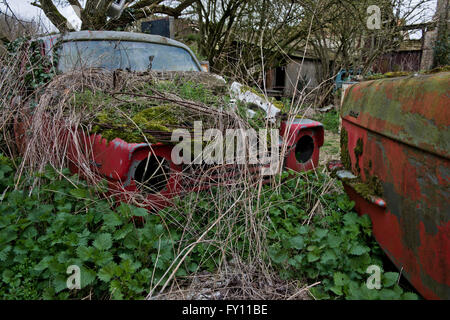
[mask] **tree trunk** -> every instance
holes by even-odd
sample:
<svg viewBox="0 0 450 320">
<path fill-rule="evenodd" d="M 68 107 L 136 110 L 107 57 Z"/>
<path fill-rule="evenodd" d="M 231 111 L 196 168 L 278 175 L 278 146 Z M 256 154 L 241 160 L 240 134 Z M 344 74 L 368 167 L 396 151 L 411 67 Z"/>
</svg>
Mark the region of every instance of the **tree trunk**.
<svg viewBox="0 0 450 320">
<path fill-rule="evenodd" d="M 81 13 L 81 19 L 82 21 L 81 30 L 104 30 L 107 23 L 106 9 L 107 9 L 112 0 L 88 0 L 84 9 Z"/>
<path fill-rule="evenodd" d="M 438 0 L 435 14 L 432 21 L 436 22 L 436 27 L 430 30 L 425 33 L 424 45 L 421 62 L 420 68 L 423 70 L 429 70 L 433 68 L 436 64 L 442 64 L 438 61 L 436 61 L 435 53 L 436 43 L 438 39 L 444 43 L 439 43 L 444 50 L 444 54 L 449 54 L 445 51 L 445 47 L 448 51 L 448 20 L 449 0 Z"/>
</svg>

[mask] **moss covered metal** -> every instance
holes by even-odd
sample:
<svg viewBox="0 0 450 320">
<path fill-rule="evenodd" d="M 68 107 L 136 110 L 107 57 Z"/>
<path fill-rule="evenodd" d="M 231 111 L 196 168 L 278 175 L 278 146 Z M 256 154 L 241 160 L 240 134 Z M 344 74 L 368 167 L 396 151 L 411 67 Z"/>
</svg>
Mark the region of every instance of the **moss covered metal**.
<svg viewBox="0 0 450 320">
<path fill-rule="evenodd" d="M 413 75 L 402 78 L 386 79 L 363 82 L 348 88 L 341 111 L 341 116 L 349 121 L 372 131 L 379 133 L 403 143 L 432 152 L 450 159 L 450 129 L 448 124 L 450 119 L 450 72 L 441 72 L 425 75 Z"/>
<path fill-rule="evenodd" d="M 430 299 L 450 299 L 450 284 L 449 279 L 450 261 L 448 251 L 450 244 L 450 178 L 450 72 L 435 70 L 427 74 L 411 75 L 399 78 L 389 78 L 358 83 L 348 89 L 341 108 L 342 124 L 341 141 L 342 147 L 341 154 L 343 166 L 359 177 L 344 181 L 345 190 L 355 203 L 355 209 L 361 214 L 368 214 L 373 222 L 373 234 L 380 245 L 399 269 L 403 268 L 405 276 L 424 297 Z"/>
</svg>

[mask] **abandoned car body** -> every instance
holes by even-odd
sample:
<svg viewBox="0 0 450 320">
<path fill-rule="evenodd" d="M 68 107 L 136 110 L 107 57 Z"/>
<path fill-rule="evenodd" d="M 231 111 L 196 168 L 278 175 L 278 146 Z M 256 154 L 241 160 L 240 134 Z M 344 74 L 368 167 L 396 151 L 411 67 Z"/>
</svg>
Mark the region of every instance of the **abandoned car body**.
<svg viewBox="0 0 450 320">
<path fill-rule="evenodd" d="M 200 63 L 188 47 L 176 41 L 159 36 L 124 32 L 90 31 L 82 31 L 42 38 L 45 54 L 58 56 L 57 72 L 62 73 L 81 68 L 99 68 L 111 71 L 119 69 L 129 72 L 188 72 L 201 74 L 224 81 L 221 77 L 203 72 Z M 180 176 L 184 169 L 182 165 L 176 165 L 171 158 L 173 145 L 164 143 L 149 143 L 145 141 L 131 143 L 120 138 L 107 140 L 100 134 L 80 134 L 81 140 L 92 151 L 91 168 L 108 180 L 110 189 L 115 190 L 125 201 L 127 192 L 137 191 L 139 183 L 153 184 L 154 193 L 146 193 L 145 197 L 151 204 L 148 208 L 161 208 L 170 204 L 170 199 L 181 192 L 201 190 L 212 184 L 197 184 L 194 188 L 192 181 L 184 181 Z M 321 123 L 305 119 L 296 119 L 292 122 L 282 121 L 280 128 L 280 138 L 287 137 L 286 141 L 287 149 L 285 167 L 298 171 L 310 170 L 318 165 L 320 147 L 323 145 L 324 133 Z M 244 97 L 251 97 L 266 113 L 268 118 L 278 114 L 280 110 L 260 96 L 247 90 Z M 25 146 L 26 126 L 18 120 L 15 125 L 15 135 L 19 145 Z M 78 172 L 76 156 L 71 156 L 69 151 L 69 166 L 73 172 Z M 254 174 L 258 174 L 260 168 L 255 168 Z M 151 179 L 154 175 L 165 178 Z"/>
<path fill-rule="evenodd" d="M 414 75 L 408 77 L 370 81 L 353 85 L 347 90 L 341 110 L 342 123 L 341 134 L 341 161 L 328 163 L 329 169 L 334 171 L 343 182 L 346 192 L 356 204 L 356 210 L 361 214 L 368 214 L 372 220 L 374 237 L 400 271 L 418 291 L 427 299 L 450 299 L 450 110 L 450 72 L 442 72 L 437 74 Z"/>
</svg>

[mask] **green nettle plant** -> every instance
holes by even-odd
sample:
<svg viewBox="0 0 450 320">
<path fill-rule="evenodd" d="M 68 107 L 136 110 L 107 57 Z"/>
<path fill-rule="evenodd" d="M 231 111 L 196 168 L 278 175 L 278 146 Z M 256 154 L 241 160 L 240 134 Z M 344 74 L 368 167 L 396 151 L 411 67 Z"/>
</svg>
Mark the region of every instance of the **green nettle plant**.
<svg viewBox="0 0 450 320">
<path fill-rule="evenodd" d="M 14 173 L 13 166 L 6 158 L 2 158 L 0 168 L 0 189 L 2 196 L 0 206 L 0 296 L 5 299 L 61 299 L 91 297 L 89 298 L 137 299 L 145 297 L 152 281 L 156 283 L 162 276 L 174 258 L 173 243 L 178 236 L 172 233 L 170 238 L 158 216 L 149 214 L 146 210 L 122 203 L 113 210 L 107 201 L 96 198 L 94 191 L 88 188 L 73 175 L 70 180 L 58 180 L 56 172 L 50 168 L 40 176 L 42 183 L 39 188 L 34 188 L 30 195 L 26 190 L 14 190 Z M 80 266 L 81 275 L 81 290 L 67 290 L 67 268 L 72 265 Z M 142 217 L 146 223 L 140 228 L 135 227 L 132 217 Z"/>
<path fill-rule="evenodd" d="M 273 224 L 268 236 L 270 244 L 269 249 L 269 257 L 284 279 L 303 279 L 308 283 L 321 281 L 321 284 L 312 288 L 311 292 L 316 299 L 344 298 L 349 299 L 418 299 L 416 294 L 404 291 L 398 284 L 399 274 L 395 272 L 384 272 L 381 277 L 381 289 L 368 289 L 366 282 L 370 275 L 366 269 L 372 265 L 382 267 L 382 251 L 372 236 L 371 221 L 367 215 L 359 216 L 353 211 L 354 203 L 348 199 L 347 195 L 334 192 L 324 194 L 318 197 L 324 211 L 322 215 L 309 216 L 310 208 L 305 208 L 303 203 L 307 203 L 311 188 L 319 191 L 328 177 L 323 174 L 316 175 L 309 173 L 309 179 L 303 179 L 298 182 L 291 179 L 279 195 L 271 195 L 270 201 L 282 204 L 271 206 L 271 220 Z M 302 190 L 293 197 L 292 190 Z M 321 192 L 312 192 L 317 195 Z M 303 206 L 304 210 L 298 209 Z"/>
<path fill-rule="evenodd" d="M 8 158 L 0 156 L 0 298 L 8 299 L 143 299 L 156 284 L 160 289 L 171 272 L 167 272 L 176 258 L 178 250 L 186 247 L 197 239 L 195 235 L 204 231 L 219 215 L 211 206 L 211 199 L 218 189 L 196 195 L 195 214 L 180 215 L 174 208 L 167 208 L 155 214 L 134 206 L 123 203 L 113 205 L 106 199 L 99 199 L 96 192 L 102 186 L 89 187 L 75 175 L 71 176 L 67 169 L 62 173 L 70 179 L 60 179 L 61 174 L 50 168 L 25 182 L 19 190 L 15 188 L 15 164 Z M 381 251 L 371 235 L 371 223 L 367 216 L 360 217 L 352 211 L 353 205 L 344 194 L 320 192 L 330 178 L 320 173 L 292 173 L 283 173 L 283 182 L 277 193 L 269 186 L 264 186 L 260 199 L 260 208 L 269 209 L 266 221 L 268 255 L 263 257 L 283 279 L 296 279 L 303 283 L 322 282 L 310 290 L 316 299 L 417 299 L 415 294 L 405 292 L 397 283 L 398 273 L 387 272 L 382 275 L 382 289 L 369 290 L 366 286 L 367 267 L 371 265 L 382 266 Z M 175 275 L 181 277 L 203 270 L 215 271 L 224 251 L 205 242 L 197 245 L 179 267 Z M 244 262 L 248 246 L 243 224 L 237 222 L 229 225 L 230 230 L 211 228 L 210 233 L 213 238 L 222 233 L 236 236 L 227 243 L 240 250 Z M 75 265 L 81 270 L 81 289 L 72 291 L 67 288 L 68 268 Z M 191 206 L 192 194 L 176 201 L 178 209 Z M 193 219 L 197 230 L 191 234 L 184 229 L 188 219 Z M 324 209 L 321 214 L 310 215 L 311 210 L 318 200 Z M 39 186 L 29 187 L 39 177 Z"/>
</svg>

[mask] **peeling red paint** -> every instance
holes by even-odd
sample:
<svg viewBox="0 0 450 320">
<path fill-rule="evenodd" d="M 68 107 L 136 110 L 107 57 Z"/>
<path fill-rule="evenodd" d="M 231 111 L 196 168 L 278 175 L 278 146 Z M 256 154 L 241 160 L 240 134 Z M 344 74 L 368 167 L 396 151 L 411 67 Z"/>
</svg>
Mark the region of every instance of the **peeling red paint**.
<svg viewBox="0 0 450 320">
<path fill-rule="evenodd" d="M 450 243 L 447 241 L 450 234 L 450 222 L 444 225 L 438 227 L 438 232 L 434 235 L 428 234 L 425 230 L 424 224 L 421 221 L 420 226 L 420 232 L 421 246 L 418 248 L 419 258 L 425 271 L 437 282 L 450 286 L 450 277 L 448 268 L 450 265 Z"/>
<path fill-rule="evenodd" d="M 448 147 L 450 127 L 450 72 L 436 75 L 374 81 L 353 85 L 346 95 L 341 111 L 342 121 L 342 129 L 347 132 L 347 148 L 353 174 L 361 176 L 361 180 L 369 183 L 371 178 L 375 177 L 380 181 L 383 193 L 380 198 L 386 202 L 386 209 L 367 201 L 367 197 L 357 193 L 349 184 L 344 183 L 346 192 L 355 203 L 358 214 L 368 214 L 372 220 L 374 236 L 381 246 L 397 267 L 422 295 L 428 299 L 450 299 L 450 151 Z M 354 151 L 358 143 L 363 146 L 360 155 L 356 156 Z"/>
<path fill-rule="evenodd" d="M 157 193 L 145 195 L 149 210 L 157 210 L 170 205 L 170 199 L 182 193 L 205 190 L 213 185 L 217 179 L 217 174 L 212 173 L 210 177 L 205 178 L 203 174 L 199 174 L 203 180 L 193 181 L 186 181 L 182 179 L 183 166 L 175 165 L 171 159 L 171 153 L 173 146 L 159 143 L 150 145 L 143 143 L 130 143 L 118 138 L 108 141 L 100 135 L 86 135 L 80 132 L 78 136 L 78 143 L 81 147 L 83 155 L 78 154 L 80 148 L 75 148 L 75 143 L 69 143 L 67 157 L 69 161 L 69 169 L 74 173 L 81 173 L 78 167 L 80 157 L 88 157 L 92 171 L 107 179 L 110 191 L 120 202 L 129 200 L 133 192 L 139 191 L 134 180 L 134 171 L 139 162 L 144 160 L 152 155 L 166 160 L 170 168 L 165 187 Z M 294 121 L 290 126 L 283 122 L 281 128 L 283 134 L 289 134 L 289 151 L 285 162 L 285 166 L 295 171 L 305 171 L 310 170 L 318 166 L 320 148 L 323 144 L 324 133 L 322 124 L 306 119 Z M 310 136 L 314 142 L 314 148 L 310 160 L 304 163 L 299 163 L 295 157 L 295 147 L 300 139 L 305 136 Z M 24 122 L 20 122 L 16 120 L 14 126 L 18 146 L 23 152 L 26 145 Z M 221 179 L 233 179 L 235 173 L 221 173 Z M 256 166 L 249 169 L 252 174 L 259 175 L 261 167 Z"/>
<path fill-rule="evenodd" d="M 319 156 L 320 148 L 323 144 L 324 137 L 324 133 L 323 128 L 319 127 L 314 129 L 301 129 L 294 135 L 293 135 L 295 139 L 291 140 L 289 145 L 285 162 L 285 167 L 293 170 L 298 172 L 303 171 L 308 171 L 318 167 L 319 160 Z M 312 138 L 314 145 L 314 150 L 312 154 L 310 159 L 304 163 L 299 162 L 295 154 L 295 148 L 300 139 L 305 136 L 308 136 Z"/>
<path fill-rule="evenodd" d="M 134 180 L 134 170 L 137 164 L 152 155 L 166 160 L 170 168 L 165 187 L 155 194 L 149 194 L 145 196 L 149 204 L 148 209 L 157 210 L 170 205 L 170 199 L 182 193 L 202 191 L 214 185 L 217 175 L 213 173 L 206 180 L 200 172 L 198 177 L 202 176 L 202 181 L 183 181 L 182 176 L 183 167 L 175 165 L 171 159 L 171 153 L 173 146 L 159 143 L 150 145 L 143 143 L 130 143 L 118 138 L 108 141 L 98 134 L 87 135 L 80 131 L 78 135 L 77 148 L 71 139 L 68 144 L 67 156 L 71 172 L 82 174 L 78 167 L 81 159 L 89 159 L 90 169 L 101 177 L 106 178 L 111 192 L 118 200 L 123 201 L 130 199 L 130 192 L 139 191 Z M 290 125 L 282 121 L 281 134 L 289 134 L 289 150 L 284 166 L 295 171 L 305 171 L 310 170 L 318 166 L 319 156 L 319 149 L 323 145 L 324 135 L 323 127 L 321 123 L 307 119 L 296 120 Z M 303 136 L 310 136 L 314 142 L 314 148 L 310 160 L 304 163 L 299 163 L 295 157 L 295 146 Z M 27 142 L 26 129 L 31 118 L 24 116 L 20 121 L 17 117 L 14 122 L 14 128 L 16 143 L 20 152 L 24 153 Z M 248 168 L 253 175 L 260 175 L 261 167 Z M 222 179 L 233 179 L 234 173 L 220 173 Z M 62 130 L 61 134 L 67 136 L 59 141 L 64 141 L 73 137 Z M 269 182 L 266 178 L 263 182 Z"/>
</svg>

